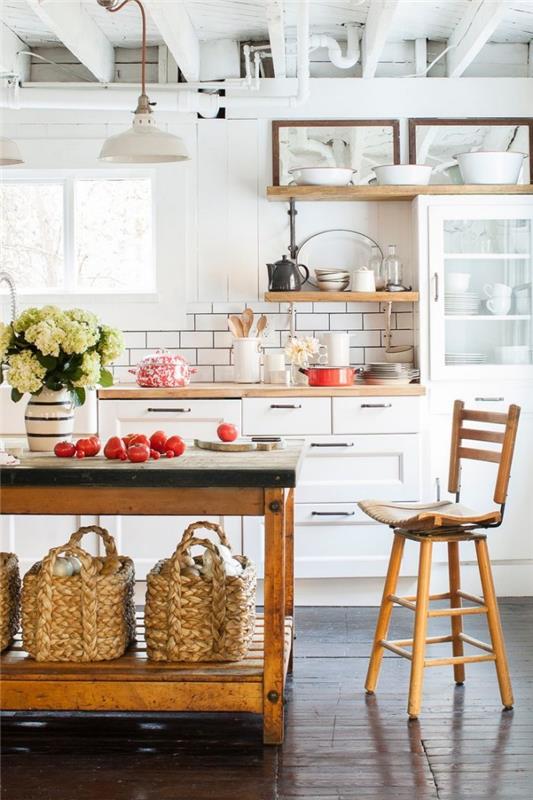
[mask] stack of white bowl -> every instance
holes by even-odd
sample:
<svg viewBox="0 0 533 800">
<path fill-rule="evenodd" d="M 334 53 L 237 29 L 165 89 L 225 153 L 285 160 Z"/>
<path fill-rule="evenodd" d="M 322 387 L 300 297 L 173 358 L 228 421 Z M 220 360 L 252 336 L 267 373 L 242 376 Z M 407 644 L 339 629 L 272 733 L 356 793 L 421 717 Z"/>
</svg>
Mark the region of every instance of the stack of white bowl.
<svg viewBox="0 0 533 800">
<path fill-rule="evenodd" d="M 349 286 L 351 278 L 351 272 L 337 268 L 317 268 L 315 271 L 316 280 L 318 288 L 322 291 L 331 292 L 336 292 L 345 291 Z"/>
</svg>

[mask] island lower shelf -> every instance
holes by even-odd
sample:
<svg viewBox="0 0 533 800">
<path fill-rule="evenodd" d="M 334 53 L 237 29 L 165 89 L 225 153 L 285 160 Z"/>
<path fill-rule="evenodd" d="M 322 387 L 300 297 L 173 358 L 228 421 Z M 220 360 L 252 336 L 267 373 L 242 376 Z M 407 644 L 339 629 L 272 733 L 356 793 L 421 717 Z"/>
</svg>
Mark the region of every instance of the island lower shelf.
<svg viewBox="0 0 533 800">
<path fill-rule="evenodd" d="M 39 662 L 31 659 L 23 649 L 19 633 L 14 644 L 1 655 L 2 693 L 1 710 L 128 711 L 233 711 L 263 713 L 264 632 L 264 618 L 258 614 L 252 643 L 245 658 L 238 662 L 154 662 L 147 659 L 142 614 L 137 615 L 137 640 L 121 658 L 111 661 L 77 663 L 67 662 Z M 284 667 L 287 674 L 292 644 L 292 618 L 286 617 L 284 632 Z"/>
</svg>

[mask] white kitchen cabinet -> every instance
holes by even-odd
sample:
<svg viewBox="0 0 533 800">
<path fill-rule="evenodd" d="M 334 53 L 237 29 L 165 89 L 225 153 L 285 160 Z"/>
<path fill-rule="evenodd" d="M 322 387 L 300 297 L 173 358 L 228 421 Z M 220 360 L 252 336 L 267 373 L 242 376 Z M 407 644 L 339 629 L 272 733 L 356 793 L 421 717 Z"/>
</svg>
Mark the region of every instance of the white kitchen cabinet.
<svg viewBox="0 0 533 800">
<path fill-rule="evenodd" d="M 419 432 L 421 425 L 421 397 L 402 397 L 386 396 L 384 397 L 332 397 L 333 427 L 333 433 L 359 433 L 363 434 L 410 433 Z"/>
<path fill-rule="evenodd" d="M 175 434 L 187 439 L 195 438 L 216 439 L 216 430 L 219 424 L 224 421 L 234 424 L 240 429 L 241 425 L 241 404 L 239 399 L 211 399 L 127 400 L 104 400 L 99 401 L 99 429 L 100 437 L 104 441 L 111 436 L 124 436 L 130 432 L 141 433 L 148 435 L 159 429 L 166 430 L 168 434 Z"/>
<path fill-rule="evenodd" d="M 420 207 L 427 208 L 427 232 L 429 271 L 429 290 L 430 376 L 432 380 L 479 379 L 533 379 L 533 324 L 532 319 L 533 241 L 533 201 L 529 198 L 483 198 L 451 199 L 434 198 Z"/>
<path fill-rule="evenodd" d="M 274 435 L 327 434 L 331 432 L 331 399 L 326 397 L 314 398 L 293 396 L 276 398 L 243 398 L 243 435 Z"/>
</svg>

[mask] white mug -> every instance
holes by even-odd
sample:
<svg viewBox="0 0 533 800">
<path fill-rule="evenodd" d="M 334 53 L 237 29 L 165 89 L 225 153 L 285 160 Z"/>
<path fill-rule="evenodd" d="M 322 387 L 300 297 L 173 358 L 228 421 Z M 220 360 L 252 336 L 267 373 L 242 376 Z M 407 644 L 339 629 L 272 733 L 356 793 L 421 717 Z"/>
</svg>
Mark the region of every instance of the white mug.
<svg viewBox="0 0 533 800">
<path fill-rule="evenodd" d="M 261 345 L 262 339 L 251 337 L 244 337 L 242 338 L 235 338 L 233 342 L 234 378 L 234 382 L 245 383 L 259 383 L 261 376 L 260 366 L 261 354 Z"/>
<path fill-rule="evenodd" d="M 359 292 L 376 292 L 375 275 L 374 271 L 369 269 L 366 267 L 357 268 L 353 273 L 352 284 L 352 291 Z"/>
<path fill-rule="evenodd" d="M 469 287 L 471 276 L 469 273 L 452 272 L 447 274 L 445 278 L 445 286 L 446 292 L 453 293 L 459 293 L 466 292 Z"/>
<path fill-rule="evenodd" d="M 492 284 L 485 284 L 483 288 L 484 293 L 488 298 L 499 297 L 510 297 L 512 294 L 513 288 L 507 285 L 498 283 Z"/>
<path fill-rule="evenodd" d="M 320 339 L 327 352 L 327 358 L 326 363 L 330 366 L 349 366 L 350 362 L 350 334 L 343 332 L 326 332 L 321 335 Z"/>
<path fill-rule="evenodd" d="M 496 296 L 486 301 L 486 307 L 492 314 L 497 315 L 507 315 L 511 307 L 511 296 Z"/>
<path fill-rule="evenodd" d="M 272 377 L 273 373 L 285 371 L 285 357 L 283 353 L 270 353 L 264 355 L 264 374 L 263 378 L 265 382 L 273 382 Z"/>
</svg>

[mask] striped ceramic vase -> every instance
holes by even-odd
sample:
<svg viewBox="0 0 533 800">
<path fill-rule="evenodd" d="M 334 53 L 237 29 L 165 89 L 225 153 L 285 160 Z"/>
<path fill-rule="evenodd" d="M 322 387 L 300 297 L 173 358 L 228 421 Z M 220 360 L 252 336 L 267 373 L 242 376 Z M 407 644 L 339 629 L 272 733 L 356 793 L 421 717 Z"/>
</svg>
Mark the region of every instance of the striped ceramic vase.
<svg viewBox="0 0 533 800">
<path fill-rule="evenodd" d="M 25 421 L 27 438 L 30 451 L 52 451 L 57 443 L 61 441 L 71 441 L 74 423 L 74 408 L 69 392 L 65 389 L 54 391 L 44 388 L 39 395 L 32 395 L 28 403 L 25 414 Z"/>
</svg>

